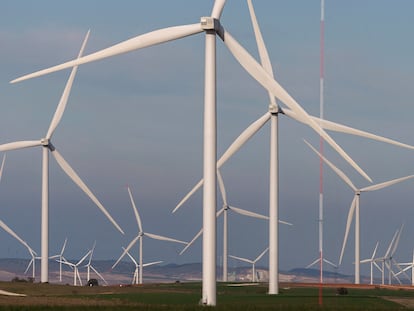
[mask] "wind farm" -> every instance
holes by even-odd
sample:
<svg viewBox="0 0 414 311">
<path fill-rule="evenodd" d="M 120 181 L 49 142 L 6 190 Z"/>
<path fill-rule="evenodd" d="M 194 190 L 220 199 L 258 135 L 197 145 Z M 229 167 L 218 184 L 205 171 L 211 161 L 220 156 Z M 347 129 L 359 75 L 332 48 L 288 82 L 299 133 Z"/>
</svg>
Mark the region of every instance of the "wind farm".
<svg viewBox="0 0 414 311">
<path fill-rule="evenodd" d="M 412 234 L 412 165 L 413 147 L 410 98 L 414 94 L 409 86 L 414 70 L 410 61 L 412 46 L 401 36 L 391 36 L 388 29 L 382 35 L 393 46 L 405 46 L 398 51 L 389 49 L 376 35 L 383 30 L 380 22 L 382 14 L 402 14 L 398 24 L 390 26 L 396 34 L 408 30 L 410 3 L 391 8 L 385 4 L 376 4 L 369 25 L 379 25 L 378 33 L 371 28 L 361 29 L 339 14 L 343 10 L 355 16 L 356 24 L 364 22 L 370 5 L 362 4 L 358 11 L 353 5 L 336 4 L 325 1 L 326 21 L 330 26 L 325 34 L 325 75 L 324 114 L 319 114 L 320 79 L 319 4 L 300 3 L 304 10 L 295 11 L 294 4 L 223 0 L 194 3 L 184 0 L 172 4 L 156 0 L 150 4 L 126 3 L 126 14 L 114 5 L 103 4 L 101 20 L 91 17 L 92 8 L 88 4 L 81 13 L 66 7 L 60 15 L 56 5 L 32 9 L 41 20 L 29 16 L 19 24 L 5 15 L 3 20 L 15 27 L 4 26 L 1 81 L 4 106 L 0 124 L 1 158 L 7 153 L 7 160 L 1 163 L 0 202 L 5 220 L 37 251 L 43 262 L 36 266 L 35 282 L 61 282 L 55 273 L 50 279 L 48 264 L 79 263 L 87 248 L 91 253 L 76 267 L 104 283 L 109 272 L 94 265 L 95 260 L 107 259 L 116 265 L 126 261 L 131 264 L 127 282 L 142 285 L 146 282 L 146 263 L 175 264 L 202 263 L 200 304 L 217 305 L 217 284 L 228 276 L 228 253 L 251 259 L 268 247 L 260 262 L 269 275 L 264 281 L 268 295 L 279 295 L 280 272 L 305 267 L 315 259 L 318 225 L 323 221 L 323 257 L 333 263 L 327 270 L 354 276 L 354 283 L 378 283 L 384 271 L 378 258 L 386 253 L 387 263 L 393 270 L 392 282 L 409 282 L 413 246 L 409 238 Z M 350 192 L 322 158 L 330 159 L 351 182 L 355 197 L 363 190 L 382 190 L 362 197 L 361 208 L 355 198 L 350 208 Z M 0 252 L 0 258 L 21 257 L 31 259 L 24 247 L 4 233 L 5 245 Z M 191 251 L 179 253 L 202 227 L 202 243 L 192 244 Z M 227 212 L 240 212 L 239 207 L 254 217 L 234 217 L 227 232 Z M 314 146 L 323 139 L 323 149 L 315 156 L 303 142 L 304 138 Z M 362 226 L 355 225 L 355 241 L 348 239 L 354 212 Z M 45 132 L 45 125 L 50 125 L 45 138 L 37 141 L 19 141 Z M 404 231 L 400 230 L 390 248 L 388 243 L 394 232 L 404 221 Z M 116 8 L 123 17 L 121 23 L 109 17 Z M 317 213 L 323 183 L 323 217 Z M 124 183 L 134 185 L 136 206 L 130 189 L 122 191 Z M 145 236 L 169 239 L 175 243 L 146 240 Z M 69 271 L 78 285 L 75 269 L 64 266 L 65 274 Z M 10 4 L 7 15 L 17 15 L 17 8 Z M 288 220 L 293 226 L 279 226 L 279 220 Z M 70 242 L 70 250 L 61 245 L 67 237 Z M 54 155 L 57 161 L 48 162 L 46 153 Z M 13 149 L 40 145 L 43 155 L 38 148 Z M 60 152 L 51 143 L 52 134 Z M 90 28 L 88 43 L 83 39 Z M 90 248 L 96 240 L 98 247 Z"/>
</svg>

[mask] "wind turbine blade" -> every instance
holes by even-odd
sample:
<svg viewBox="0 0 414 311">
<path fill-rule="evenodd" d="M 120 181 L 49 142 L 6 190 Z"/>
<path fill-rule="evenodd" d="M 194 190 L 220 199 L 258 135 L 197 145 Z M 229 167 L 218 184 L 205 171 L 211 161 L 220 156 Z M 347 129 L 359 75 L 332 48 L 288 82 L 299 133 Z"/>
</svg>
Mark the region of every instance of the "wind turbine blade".
<svg viewBox="0 0 414 311">
<path fill-rule="evenodd" d="M 266 253 L 269 249 L 270 248 L 266 248 L 254 261 L 254 263 L 255 263 L 261 259 Z"/>
<path fill-rule="evenodd" d="M 0 227 L 3 228 L 3 229 L 17 240 L 31 252 L 31 251 L 36 254 L 30 247 L 27 243 L 27 242 L 22 239 L 8 226 L 1 220 L 0 221 Z"/>
<path fill-rule="evenodd" d="M 374 260 L 376 253 L 379 243 L 377 240 L 377 242 L 373 252 L 371 259 L 371 261 Z"/>
<path fill-rule="evenodd" d="M 190 191 L 177 205 L 172 212 L 173 213 L 174 213 L 190 198 L 203 184 L 203 179 L 201 179 Z"/>
<path fill-rule="evenodd" d="M 132 240 L 126 248 L 123 248 L 124 250 L 120 257 L 118 259 L 114 264 L 112 267 L 112 269 L 119 263 L 126 254 L 132 247 L 137 241 L 139 239 L 143 237 L 140 235 L 138 235 Z"/>
<path fill-rule="evenodd" d="M 144 264 L 143 263 L 143 267 L 151 266 L 154 265 L 162 263 L 164 261 L 154 261 L 156 262 L 152 262 Z"/>
<path fill-rule="evenodd" d="M 128 191 L 130 199 L 134 212 L 137 222 L 139 229 L 140 232 L 143 232 L 142 224 L 141 219 L 140 217 L 134 201 L 130 188 L 128 186 Z"/>
<path fill-rule="evenodd" d="M 387 259 L 391 251 L 391 249 L 398 234 L 399 230 L 398 228 L 396 231 L 397 232 L 395 232 L 393 237 L 386 252 L 384 256 L 385 259 Z"/>
<path fill-rule="evenodd" d="M 0 151 L 5 152 L 5 151 L 9 151 L 19 149 L 27 148 L 31 147 L 40 146 L 42 145 L 40 140 L 35 140 L 37 141 L 21 141 L 8 143 L 0 145 Z"/>
<path fill-rule="evenodd" d="M 270 218 L 267 216 L 263 215 L 253 212 L 249 211 L 239 208 L 231 206 L 230 209 L 231 210 L 241 215 L 242 215 L 255 218 L 267 220 Z"/>
<path fill-rule="evenodd" d="M 13 230 L 2 221 L 0 219 L 0 227 L 2 228 L 8 233 L 16 239 L 23 245 L 25 246 L 27 245 L 25 241 L 18 236 Z"/>
<path fill-rule="evenodd" d="M 154 239 L 165 241 L 175 242 L 176 243 L 186 244 L 188 243 L 180 240 L 179 240 L 163 236 L 150 233 L 145 233 L 144 235 Z"/>
<path fill-rule="evenodd" d="M 219 186 L 219 188 L 221 193 L 223 204 L 223 205 L 227 206 L 227 198 L 226 191 L 223 179 L 220 171 L 218 167 L 217 170 L 217 179 Z"/>
<path fill-rule="evenodd" d="M 107 282 L 102 275 L 91 265 L 90 267 L 99 277 L 100 279 L 101 277 L 101 281 L 102 279 L 107 286 L 108 284 Z"/>
<path fill-rule="evenodd" d="M 248 263 L 253 264 L 254 262 L 254 261 L 244 258 L 231 255 L 228 256 L 234 259 L 242 261 Z"/>
<path fill-rule="evenodd" d="M 76 266 L 78 266 L 90 255 L 91 251 L 90 249 L 77 263 Z"/>
<path fill-rule="evenodd" d="M 281 220 L 279 220 L 277 221 L 281 224 L 292 226 L 294 225 L 292 223 Z"/>
<path fill-rule="evenodd" d="M 26 274 L 32 264 L 33 264 L 34 258 L 32 258 L 29 262 L 29 263 L 25 271 L 24 270 L 24 274 Z"/>
<path fill-rule="evenodd" d="M 373 263 L 376 268 L 381 272 L 383 272 L 382 268 L 378 265 L 376 261 L 373 262 Z"/>
<path fill-rule="evenodd" d="M 220 19 L 222 12 L 224 8 L 224 6 L 226 2 L 226 0 L 216 0 L 214 3 L 213 9 L 211 15 L 212 17 L 216 19 Z"/>
<path fill-rule="evenodd" d="M 410 175 L 405 177 L 399 178 L 385 182 L 370 186 L 360 189 L 362 191 L 372 191 L 381 189 L 392 185 L 406 180 L 410 179 L 414 177 L 414 175 Z"/>
<path fill-rule="evenodd" d="M 203 228 L 202 228 L 184 248 L 180 253 L 181 256 L 196 240 L 200 237 L 203 232 Z"/>
<path fill-rule="evenodd" d="M 399 243 L 400 238 L 403 228 L 404 225 L 402 224 L 400 229 L 395 240 L 394 245 L 390 254 L 390 258 L 391 256 L 392 258 L 395 253 Z"/>
<path fill-rule="evenodd" d="M 239 135 L 220 158 L 217 162 L 217 167 L 219 168 L 231 157 L 248 141 L 251 137 L 263 127 L 266 122 L 270 119 L 271 115 L 268 111 L 264 115 L 254 122 Z"/>
<path fill-rule="evenodd" d="M 216 213 L 216 218 L 220 217 L 221 215 L 221 213 L 222 215 L 225 210 L 225 207 L 223 207 L 218 211 Z"/>
<path fill-rule="evenodd" d="M 366 138 L 390 144 L 409 149 L 414 149 L 414 146 L 403 143 L 387 138 L 354 128 L 338 123 L 319 118 L 314 116 L 309 116 L 325 130 L 337 132 Z M 307 124 L 306 120 L 302 117 L 299 117 L 296 113 L 291 110 L 287 108 L 283 108 L 282 113 L 295 120 L 304 124 Z"/>
<path fill-rule="evenodd" d="M 312 117 L 315 121 L 321 125 L 321 127 L 327 130 L 358 136 L 390 144 L 409 149 L 414 149 L 414 146 L 413 146 L 390 139 L 364 131 L 360 130 L 344 125 L 323 119 L 318 118 L 316 117 Z"/>
<path fill-rule="evenodd" d="M 217 168 L 219 168 L 240 149 L 255 133 L 261 129 L 266 122 L 270 119 L 271 115 L 268 111 L 263 116 L 254 122 L 236 138 L 236 139 L 228 148 L 225 152 L 220 158 L 217 162 Z M 202 178 L 193 188 L 177 205 L 174 209 L 173 213 L 179 209 L 203 184 L 204 180 Z"/>
<path fill-rule="evenodd" d="M 125 53 L 139 49 L 178 39 L 202 32 L 203 30 L 200 23 L 198 23 L 189 25 L 170 27 L 153 31 L 122 42 L 105 49 L 99 51 L 77 59 L 58 65 L 26 75 L 11 81 L 13 83 L 40 76 L 57 71 L 83 64 L 103 59 L 109 57 Z"/>
<path fill-rule="evenodd" d="M 90 254 L 88 262 L 89 267 L 91 264 L 91 262 L 93 255 L 96 244 L 96 242 L 95 240 L 92 248 L 90 251 Z"/>
<path fill-rule="evenodd" d="M 248 6 L 252 23 L 260 58 L 260 61 L 265 71 L 272 77 L 274 77 L 273 71 L 269 55 L 266 47 L 264 41 L 255 13 L 253 5 L 251 0 L 248 0 Z M 272 93 L 268 91 L 271 106 L 276 107 L 276 102 L 275 98 Z"/>
<path fill-rule="evenodd" d="M 353 200 L 350 207 L 347 220 L 345 233 L 343 243 L 339 261 L 339 265 L 341 265 L 345 248 L 349 232 L 350 227 L 352 222 L 353 215 L 356 207 L 356 204 L 357 196 L 354 196 Z"/>
<path fill-rule="evenodd" d="M 53 117 L 47 133 L 46 136 L 47 139 L 50 139 L 52 136 L 62 117 L 65 110 L 66 106 L 69 96 L 73 83 L 78 67 L 79 66 L 75 66 L 72 70 L 63 92 L 61 98 L 54 115 Z M 78 56 L 78 60 L 82 55 L 85 47 L 89 37 L 90 31 L 88 31 L 85 37 L 79 53 Z"/>
<path fill-rule="evenodd" d="M 355 162 L 325 131 L 321 128 L 293 98 L 271 77 L 254 59 L 230 34 L 223 29 L 223 41 L 236 59 L 249 74 L 258 82 L 292 110 L 297 113 L 306 120 L 308 125 L 315 131 L 355 169 L 365 178 L 371 182 L 370 178 Z"/>
<path fill-rule="evenodd" d="M 324 262 L 334 267 L 335 268 L 337 268 L 337 265 L 336 265 L 330 261 L 326 259 L 323 259 Z"/>
<path fill-rule="evenodd" d="M 1 182 L 4 166 L 6 157 L 6 153 L 5 155 L 4 153 L 2 163 L 0 169 L 0 180 Z"/>
<path fill-rule="evenodd" d="M 320 258 L 317 258 L 317 259 L 312 262 L 312 263 L 305 267 L 307 269 L 311 267 L 320 261 Z"/>
<path fill-rule="evenodd" d="M 60 253 L 60 256 L 63 256 L 64 251 L 67 243 L 67 239 L 66 237 Z"/>
<path fill-rule="evenodd" d="M 135 265 L 137 268 L 139 265 L 137 262 L 129 252 L 127 250 L 126 254 L 132 261 Z M 123 247 L 122 248 L 125 252 L 125 248 Z"/>
<path fill-rule="evenodd" d="M 327 159 L 309 143 L 305 140 L 303 141 L 322 159 L 338 176 L 349 186 L 355 191 L 359 190 L 356 187 L 344 172 L 342 171 L 331 162 Z"/>
<path fill-rule="evenodd" d="M 124 233 L 121 228 L 107 211 L 91 191 L 86 185 L 80 178 L 77 174 L 55 148 L 51 153 L 55 158 L 59 165 L 63 170 L 72 180 L 76 185 L 81 188 L 98 207 L 112 223 L 123 235 Z"/>
</svg>

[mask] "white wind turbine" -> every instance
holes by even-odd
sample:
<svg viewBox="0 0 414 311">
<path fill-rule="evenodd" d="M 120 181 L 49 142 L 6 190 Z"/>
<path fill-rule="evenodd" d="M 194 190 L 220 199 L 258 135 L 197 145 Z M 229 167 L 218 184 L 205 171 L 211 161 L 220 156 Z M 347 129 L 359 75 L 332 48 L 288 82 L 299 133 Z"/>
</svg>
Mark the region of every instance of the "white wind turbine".
<svg viewBox="0 0 414 311">
<path fill-rule="evenodd" d="M 217 168 L 217 178 L 222 199 L 223 205 L 221 209 L 215 214 L 218 219 L 223 214 L 223 271 L 223 277 L 222 281 L 227 283 L 228 277 L 228 227 L 228 212 L 231 211 L 241 215 L 259 219 L 269 220 L 269 217 L 253 212 L 242 209 L 237 207 L 231 206 L 228 204 L 226 191 L 223 179 L 219 168 Z M 201 235 L 203 232 L 203 227 L 194 237 L 185 247 L 180 253 L 180 255 L 184 253 Z M 291 225 L 293 224 L 283 221 L 279 220 L 279 222 L 287 225 Z"/>
<path fill-rule="evenodd" d="M 61 261 L 59 259 L 58 262 L 61 262 L 66 265 L 72 268 L 73 270 L 74 275 L 73 284 L 75 286 L 77 286 L 77 281 L 79 281 L 79 283 L 82 287 L 82 283 L 81 278 L 79 272 L 79 267 L 84 260 L 90 255 L 91 251 L 90 249 L 77 263 L 71 263 L 65 259 Z"/>
<path fill-rule="evenodd" d="M 342 262 L 343 256 L 349 232 L 350 227 L 355 213 L 355 284 L 359 284 L 360 282 L 360 216 L 359 208 L 360 204 L 360 195 L 362 192 L 366 192 L 378 190 L 385 188 L 400 182 L 410 179 L 414 177 L 414 175 L 411 175 L 395 179 L 385 182 L 358 189 L 344 173 L 321 154 L 311 145 L 306 141 L 304 142 L 330 167 L 354 192 L 354 197 L 349 210 L 343 244 L 339 260 L 339 266 Z"/>
<path fill-rule="evenodd" d="M 240 257 L 232 256 L 234 255 L 229 255 L 231 258 L 242 261 L 247 263 L 251 263 L 252 265 L 252 281 L 250 282 L 256 282 L 256 276 L 255 265 L 265 254 L 269 249 L 270 248 L 266 248 L 260 255 L 253 260 L 248 259 Z"/>
<path fill-rule="evenodd" d="M 33 280 L 35 277 L 35 259 L 37 254 L 36 253 L 27 243 L 27 242 L 22 239 L 8 226 L 1 220 L 0 221 L 0 227 L 2 228 L 8 233 L 21 243 L 22 245 L 26 247 L 30 254 L 32 258 L 29 262 L 29 263 L 24 273 L 25 275 L 32 264 L 32 274 Z M 1 173 L 0 176 L 1 178 Z"/>
<path fill-rule="evenodd" d="M 216 202 L 216 34 L 220 37 L 236 59 L 252 77 L 294 112 L 298 118 L 308 125 L 339 153 L 346 161 L 368 180 L 371 180 L 367 175 L 321 127 L 273 78 L 223 27 L 219 21 L 226 0 L 215 0 L 211 15 L 207 17 L 202 17 L 200 22 L 189 25 L 170 27 L 153 31 L 130 39 L 110 47 L 75 60 L 27 75 L 11 81 L 12 83 L 39 76 L 56 71 L 120 54 L 189 36 L 202 32 L 206 32 L 205 49 L 205 84 L 203 168 L 204 183 L 203 200 L 203 274 L 202 305 L 216 305 L 216 220 L 215 216 Z M 274 289 L 269 290 L 270 295 L 278 293 L 277 284 L 273 284 Z M 277 219 L 277 215 L 271 214 L 270 219 Z M 276 250 L 272 245 L 271 249 Z M 272 268 L 275 263 L 271 263 Z"/>
<path fill-rule="evenodd" d="M 62 282 L 62 263 L 66 260 L 64 256 L 63 255 L 67 242 L 67 238 L 65 238 L 65 240 L 63 244 L 62 248 L 59 254 L 55 255 L 49 257 L 49 259 L 54 259 L 58 261 L 59 263 L 59 281 Z"/>
<path fill-rule="evenodd" d="M 134 285 L 140 284 L 139 281 L 139 266 L 140 266 L 132 255 L 127 251 L 126 252 L 127 256 L 130 258 L 135 265 L 135 268 L 132 283 Z M 155 261 L 149 263 L 143 264 L 143 268 L 144 267 L 150 266 L 162 263 L 164 261 Z M 123 246 L 123 250 L 125 251 L 125 249 Z"/>
<path fill-rule="evenodd" d="M 406 266 L 405 268 L 400 271 L 395 275 L 399 276 L 398 275 L 411 269 L 411 285 L 414 286 L 414 249 L 413 252 L 412 262 L 400 263 L 398 264 L 401 266 Z"/>
<path fill-rule="evenodd" d="M 401 235 L 403 227 L 403 223 L 400 228 L 396 230 L 387 250 L 384 256 L 376 259 L 376 261 L 381 261 L 382 263 L 382 285 L 384 285 L 384 278 L 385 268 L 389 269 L 388 270 L 388 281 L 390 286 L 392 282 L 392 277 L 396 278 L 399 283 L 401 284 L 401 282 L 398 277 L 399 272 L 396 275 L 392 269 L 392 265 L 394 265 L 399 269 L 401 273 L 403 273 L 407 276 L 405 272 L 406 271 L 402 272 L 402 269 L 394 258 L 394 255 L 397 249 Z"/>
<path fill-rule="evenodd" d="M 91 263 L 94 251 L 96 245 L 96 241 L 95 241 L 91 250 L 90 251 L 88 263 L 83 267 L 86 267 L 87 269 L 87 282 L 89 282 L 90 278 L 90 270 L 91 270 L 107 285 L 108 285 L 107 281 L 104 278 Z"/>
<path fill-rule="evenodd" d="M 379 265 L 377 263 L 375 257 L 379 242 L 377 242 L 371 257 L 366 259 L 361 260 L 360 263 L 370 263 L 370 285 L 373 285 L 373 270 L 374 266 L 380 271 L 382 272 L 383 271 Z"/>
<path fill-rule="evenodd" d="M 144 267 L 143 262 L 143 238 L 146 237 L 157 240 L 166 241 L 184 244 L 188 243 L 183 241 L 159 235 L 147 232 L 143 230 L 142 222 L 134 201 L 131 191 L 129 187 L 127 187 L 132 207 L 137 221 L 138 227 L 138 234 L 129 244 L 124 250 L 124 251 L 112 267 L 112 270 L 120 261 L 134 245 L 139 239 L 139 284 L 142 284 L 143 268 Z"/>
<path fill-rule="evenodd" d="M 49 163 L 49 150 L 54 157 L 56 161 L 62 169 L 72 180 L 76 185 L 80 187 L 122 234 L 123 231 L 91 191 L 72 168 L 66 161 L 51 142 L 51 138 L 63 115 L 69 96 L 70 92 L 77 70 L 77 65 L 72 70 L 66 85 L 57 108 L 45 137 L 39 140 L 29 141 L 19 141 L 0 145 L 0 151 L 7 151 L 31 147 L 42 147 L 42 153 L 43 157 L 42 162 L 42 206 L 41 253 L 41 282 L 48 282 L 48 244 L 49 238 L 48 225 L 49 221 L 48 216 L 49 202 L 49 183 L 48 179 Z M 81 47 L 78 57 L 81 57 L 89 35 L 89 30 Z"/>
</svg>

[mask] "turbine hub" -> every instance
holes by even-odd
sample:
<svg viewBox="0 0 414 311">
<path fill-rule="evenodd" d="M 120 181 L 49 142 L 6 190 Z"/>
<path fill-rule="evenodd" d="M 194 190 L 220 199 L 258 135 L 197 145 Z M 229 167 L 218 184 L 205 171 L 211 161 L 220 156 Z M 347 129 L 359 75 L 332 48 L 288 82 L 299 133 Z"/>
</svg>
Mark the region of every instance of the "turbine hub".
<svg viewBox="0 0 414 311">
<path fill-rule="evenodd" d="M 229 206 L 226 204 L 224 205 L 223 206 L 224 210 L 229 210 Z"/>
<path fill-rule="evenodd" d="M 271 104 L 269 104 L 269 113 L 277 115 L 280 111 L 280 108 L 279 110 L 278 106 Z"/>
<path fill-rule="evenodd" d="M 49 139 L 45 138 L 42 138 L 41 140 L 41 144 L 46 147 L 49 146 Z"/>
<path fill-rule="evenodd" d="M 202 29 L 207 30 L 213 30 L 217 32 L 220 30 L 221 26 L 219 20 L 212 17 L 201 17 L 201 19 L 200 21 Z"/>
</svg>

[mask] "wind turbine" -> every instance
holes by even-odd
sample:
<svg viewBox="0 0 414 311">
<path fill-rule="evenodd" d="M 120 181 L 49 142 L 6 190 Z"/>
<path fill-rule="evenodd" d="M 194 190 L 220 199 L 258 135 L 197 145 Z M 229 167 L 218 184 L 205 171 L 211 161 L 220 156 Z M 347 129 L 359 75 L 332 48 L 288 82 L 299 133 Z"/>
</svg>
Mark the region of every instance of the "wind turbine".
<svg viewBox="0 0 414 311">
<path fill-rule="evenodd" d="M 32 274 L 33 280 L 35 277 L 35 256 L 37 255 L 35 251 L 27 244 L 27 242 L 22 239 L 8 226 L 1 220 L 0 221 L 0 227 L 12 236 L 17 240 L 24 246 L 26 247 L 30 254 L 32 258 L 29 262 L 29 263 L 24 273 L 25 275 L 28 270 L 31 264 L 32 266 Z M 3 159 L 3 164 L 4 162 L 4 157 Z M 1 177 L 1 173 L 0 175 Z"/>
<path fill-rule="evenodd" d="M 383 271 L 380 266 L 376 263 L 375 255 L 379 244 L 379 242 L 377 242 L 371 257 L 366 259 L 361 260 L 360 263 L 370 263 L 370 285 L 373 285 L 373 270 L 374 266 L 380 271 L 382 272 Z"/>
<path fill-rule="evenodd" d="M 221 209 L 215 214 L 218 219 L 223 214 L 223 277 L 222 281 L 227 283 L 228 277 L 228 239 L 228 212 L 231 211 L 241 215 L 259 219 L 269 220 L 269 217 L 253 212 L 242 209 L 237 207 L 231 206 L 228 204 L 226 191 L 224 181 L 221 174 L 219 167 L 217 170 L 217 178 L 222 199 L 223 205 Z M 184 253 L 201 235 L 203 232 L 203 227 L 194 237 L 185 247 L 180 253 L 180 255 Z M 279 220 L 279 222 L 287 225 L 291 225 L 293 224 L 283 221 Z"/>
<path fill-rule="evenodd" d="M 24 274 L 26 274 L 30 268 L 31 266 L 32 268 L 32 275 L 33 281 L 35 278 L 35 273 L 36 259 L 40 259 L 37 255 L 32 249 L 28 249 L 31 256 L 31 259 L 28 264 L 24 272 Z"/>
<path fill-rule="evenodd" d="M 81 278 L 79 272 L 79 268 L 78 268 L 83 261 L 90 255 L 91 251 L 90 249 L 77 263 L 72 263 L 68 261 L 65 259 L 61 261 L 62 260 L 57 260 L 57 261 L 67 265 L 74 269 L 74 280 L 73 285 L 76 286 L 77 286 L 77 281 L 79 281 L 79 283 L 82 287 L 82 283 Z"/>
<path fill-rule="evenodd" d="M 398 264 L 401 266 L 407 266 L 396 274 L 398 277 L 398 275 L 411 269 L 411 285 L 414 286 L 414 249 L 413 252 L 412 262 L 400 263 Z"/>
<path fill-rule="evenodd" d="M 61 250 L 59 254 L 49 257 L 49 259 L 57 259 L 57 260 L 59 263 L 59 281 L 62 282 L 62 262 L 66 260 L 64 256 L 63 255 L 67 242 L 67 237 L 64 242 Z"/>
<path fill-rule="evenodd" d="M 48 282 L 48 251 L 49 231 L 48 233 L 49 188 L 48 174 L 49 168 L 49 150 L 63 171 L 71 178 L 74 183 L 82 189 L 121 233 L 123 233 L 123 231 L 91 191 L 57 150 L 55 146 L 51 142 L 51 138 L 63 115 L 69 96 L 72 85 L 77 71 L 77 65 L 72 70 L 66 85 L 57 108 L 45 137 L 39 140 L 29 141 L 19 141 L 0 145 L 0 151 L 7 151 L 24 148 L 41 146 L 43 158 L 42 163 L 42 219 L 41 242 L 42 246 L 41 255 L 41 282 Z M 89 30 L 84 40 L 78 56 L 78 60 L 82 55 L 89 36 Z"/>
<path fill-rule="evenodd" d="M 131 191 L 129 187 L 127 187 L 132 207 L 137 221 L 138 227 L 138 234 L 129 244 L 124 250 L 124 251 L 112 267 L 112 270 L 120 261 L 134 245 L 139 239 L 139 284 L 142 284 L 143 262 L 143 238 L 148 237 L 157 240 L 166 241 L 184 244 L 188 243 L 183 241 L 159 235 L 147 232 L 143 230 L 142 222 L 134 201 Z"/>
<path fill-rule="evenodd" d="M 343 244 L 341 252 L 339 262 L 339 266 L 342 262 L 344 251 L 346 244 L 349 231 L 353 218 L 355 213 L 355 285 L 360 283 L 360 223 L 359 217 L 360 195 L 362 192 L 366 192 L 378 190 L 385 188 L 400 182 L 410 179 L 414 177 L 414 175 L 411 175 L 395 179 L 385 182 L 358 189 L 344 173 L 321 154 L 311 145 L 306 141 L 305 142 L 315 153 L 319 155 L 323 160 L 354 192 L 354 197 L 349 210 Z"/>
<path fill-rule="evenodd" d="M 134 285 L 140 284 L 139 281 L 139 266 L 140 266 L 132 255 L 127 251 L 126 252 L 127 256 L 132 260 L 135 265 L 135 268 L 132 283 Z M 162 263 L 164 261 L 154 261 L 156 262 L 152 262 L 144 264 L 143 263 L 143 267 L 151 266 L 154 265 Z M 123 246 L 123 250 L 125 251 L 125 249 Z"/>
<path fill-rule="evenodd" d="M 392 265 L 394 264 L 400 271 L 400 272 L 405 274 L 407 276 L 404 270 L 404 273 L 401 268 L 394 258 L 394 255 L 398 246 L 403 227 L 403 223 L 400 228 L 396 230 L 387 250 L 384 256 L 380 258 L 377 258 L 377 261 L 381 261 L 382 263 L 382 271 L 383 269 L 382 278 L 382 283 L 384 286 L 384 278 L 385 266 L 388 270 L 388 281 L 390 286 L 392 282 L 392 277 L 396 278 L 399 283 L 401 284 L 401 282 L 398 277 L 398 274 L 394 273 L 392 269 Z"/>
<path fill-rule="evenodd" d="M 220 17 L 225 4 L 226 0 L 215 0 L 211 15 L 207 17 L 202 17 L 200 23 L 181 26 L 170 27 L 153 31 L 130 39 L 110 47 L 75 60 L 27 75 L 11 81 L 13 83 L 71 67 L 139 49 L 189 36 L 202 32 L 206 32 L 205 49 L 205 86 L 203 162 L 204 189 L 203 194 L 203 274 L 202 305 L 216 305 L 216 212 L 216 69 L 216 34 L 220 37 L 236 59 L 253 78 L 293 111 L 298 117 L 315 131 L 353 167 L 363 176 L 370 181 L 369 177 L 327 133 L 306 112 L 273 78 L 223 27 L 220 22 Z M 269 216 L 277 225 L 277 218 L 273 214 Z M 278 290 L 275 283 L 275 292 L 268 290 L 272 294 L 276 294 Z M 272 245 L 270 253 L 276 250 Z M 277 261 L 276 253 L 274 257 Z"/>
<path fill-rule="evenodd" d="M 96 273 L 97 276 L 107 285 L 108 285 L 107 281 L 104 278 L 91 263 L 92 259 L 92 258 L 96 244 L 96 241 L 95 241 L 91 250 L 90 251 L 89 259 L 87 264 L 83 267 L 86 267 L 87 269 L 87 282 L 89 282 L 90 278 L 90 270 L 91 270 Z"/>
<path fill-rule="evenodd" d="M 265 254 L 269 249 L 270 248 L 266 248 L 260 255 L 253 260 L 248 259 L 240 257 L 232 256 L 234 255 L 229 255 L 231 258 L 245 262 L 253 264 L 252 265 L 252 282 L 256 282 L 256 276 L 255 265 Z"/>
</svg>

